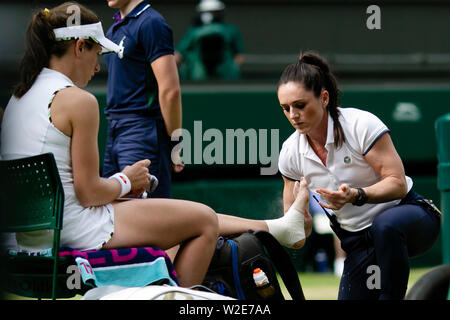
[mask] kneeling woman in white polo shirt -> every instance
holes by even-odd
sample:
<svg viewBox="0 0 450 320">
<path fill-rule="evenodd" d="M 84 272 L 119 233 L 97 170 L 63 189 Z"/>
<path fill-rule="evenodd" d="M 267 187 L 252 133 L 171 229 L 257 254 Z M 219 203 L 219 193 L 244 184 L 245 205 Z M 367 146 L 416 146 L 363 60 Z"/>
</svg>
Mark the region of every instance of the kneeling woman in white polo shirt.
<svg viewBox="0 0 450 320">
<path fill-rule="evenodd" d="M 422 254 L 432 246 L 440 231 L 440 214 L 435 207 L 412 190 L 413 182 L 405 173 L 402 162 L 393 144 L 387 127 L 374 115 L 360 109 L 339 107 L 337 83 L 326 61 L 318 55 L 309 52 L 301 55 L 297 63 L 287 66 L 280 78 L 277 91 L 279 101 L 285 115 L 296 130 L 284 143 L 279 157 L 279 168 L 284 180 L 283 198 L 286 209 L 293 202 L 292 189 L 296 180 L 305 179 L 310 190 L 319 194 L 326 203 L 320 203 L 323 207 L 335 211 L 333 228 L 340 239 L 342 248 L 347 254 L 339 291 L 339 299 L 403 299 L 406 292 L 409 272 L 408 257 Z M 381 279 L 379 288 L 367 285 L 368 278 L 376 268 L 370 269 L 371 265 L 379 267 Z"/>
</svg>

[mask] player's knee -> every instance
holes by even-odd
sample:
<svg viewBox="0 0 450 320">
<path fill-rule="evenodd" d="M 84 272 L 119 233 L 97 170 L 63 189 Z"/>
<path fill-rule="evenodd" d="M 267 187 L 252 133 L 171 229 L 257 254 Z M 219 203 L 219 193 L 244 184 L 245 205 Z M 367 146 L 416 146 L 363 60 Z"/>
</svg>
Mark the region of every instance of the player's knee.
<svg viewBox="0 0 450 320">
<path fill-rule="evenodd" d="M 200 219 L 202 227 L 202 234 L 207 236 L 210 237 L 215 240 L 219 235 L 219 227 L 218 218 L 216 212 L 211 208 L 205 205 L 202 205 L 201 208 Z"/>
</svg>

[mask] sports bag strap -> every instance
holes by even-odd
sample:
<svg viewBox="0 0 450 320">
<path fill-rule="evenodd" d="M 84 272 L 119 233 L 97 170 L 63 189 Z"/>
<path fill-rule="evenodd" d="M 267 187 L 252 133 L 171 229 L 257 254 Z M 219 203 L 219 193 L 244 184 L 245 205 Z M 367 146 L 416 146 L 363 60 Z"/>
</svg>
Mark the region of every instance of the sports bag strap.
<svg viewBox="0 0 450 320">
<path fill-rule="evenodd" d="M 232 268 L 234 283 L 235 288 L 237 297 L 240 300 L 245 300 L 245 295 L 242 288 L 240 279 L 239 274 L 239 266 L 238 249 L 236 244 L 233 240 L 229 239 L 226 241 L 230 244 L 232 256 Z"/>
<path fill-rule="evenodd" d="M 302 288 L 297 272 L 289 256 L 284 249 L 274 237 L 270 233 L 263 231 L 258 231 L 253 234 L 259 239 L 266 249 L 270 257 L 282 279 L 290 295 L 293 300 L 305 300 L 304 294 Z"/>
</svg>

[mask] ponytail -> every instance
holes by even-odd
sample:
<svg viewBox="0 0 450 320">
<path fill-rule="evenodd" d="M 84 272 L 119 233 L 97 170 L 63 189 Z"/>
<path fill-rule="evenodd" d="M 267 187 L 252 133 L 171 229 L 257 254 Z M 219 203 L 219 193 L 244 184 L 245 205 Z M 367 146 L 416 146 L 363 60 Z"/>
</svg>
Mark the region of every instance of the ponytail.
<svg viewBox="0 0 450 320">
<path fill-rule="evenodd" d="M 49 67 L 50 59 L 52 56 L 61 57 L 66 53 L 69 47 L 76 40 L 62 41 L 56 41 L 54 34 L 53 29 L 67 26 L 67 22 L 70 16 L 67 10 L 70 6 L 76 5 L 80 8 L 81 18 L 81 24 L 89 24 L 99 22 L 99 20 L 95 13 L 75 2 L 66 2 L 50 10 L 46 9 L 37 11 L 33 16 L 27 28 L 25 40 L 25 52 L 20 64 L 19 69 L 20 76 L 19 82 L 15 87 L 13 93 L 15 97 L 20 98 L 31 88 L 40 72 L 45 67 Z"/>
<path fill-rule="evenodd" d="M 19 98 L 23 96 L 27 92 L 34 82 L 43 67 L 48 67 L 49 61 L 49 49 L 50 45 L 54 40 L 54 35 L 51 26 L 49 22 L 48 15 L 43 9 L 35 13 L 27 29 L 25 41 L 25 53 L 19 68 L 20 76 L 20 81 L 15 88 L 14 95 Z"/>
<path fill-rule="evenodd" d="M 312 91 L 316 97 L 319 97 L 323 89 L 328 90 L 329 96 L 329 101 L 327 106 L 327 110 L 332 118 L 334 123 L 334 128 L 335 146 L 339 148 L 345 140 L 345 136 L 339 120 L 340 113 L 338 109 L 340 105 L 339 96 L 340 91 L 335 77 L 330 70 L 330 67 L 325 59 L 314 53 L 310 52 L 307 52 L 300 55 L 297 63 L 288 65 L 283 72 L 278 83 L 277 88 L 286 83 L 291 82 L 301 83 L 308 90 Z"/>
</svg>

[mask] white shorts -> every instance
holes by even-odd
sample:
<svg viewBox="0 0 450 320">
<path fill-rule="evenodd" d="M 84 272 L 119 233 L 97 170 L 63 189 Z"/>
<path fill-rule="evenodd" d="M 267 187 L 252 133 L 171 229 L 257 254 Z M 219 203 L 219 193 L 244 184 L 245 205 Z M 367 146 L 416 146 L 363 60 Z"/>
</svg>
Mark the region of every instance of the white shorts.
<svg viewBox="0 0 450 320">
<path fill-rule="evenodd" d="M 111 237 L 114 231 L 114 208 L 111 204 L 95 207 L 83 208 L 75 197 L 66 195 L 64 209 L 63 228 L 61 232 L 61 237 L 60 246 L 67 246 L 81 251 L 88 250 L 99 250 Z M 32 252 L 45 250 L 52 247 L 53 239 L 53 230 L 43 230 L 34 232 L 16 233 L 17 243 L 20 249 Z"/>
</svg>

